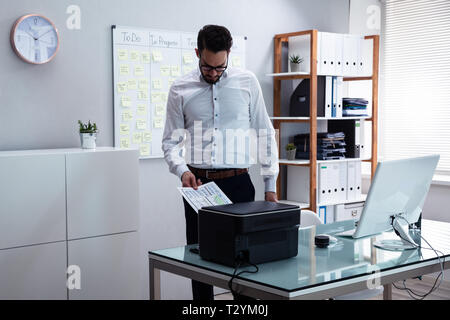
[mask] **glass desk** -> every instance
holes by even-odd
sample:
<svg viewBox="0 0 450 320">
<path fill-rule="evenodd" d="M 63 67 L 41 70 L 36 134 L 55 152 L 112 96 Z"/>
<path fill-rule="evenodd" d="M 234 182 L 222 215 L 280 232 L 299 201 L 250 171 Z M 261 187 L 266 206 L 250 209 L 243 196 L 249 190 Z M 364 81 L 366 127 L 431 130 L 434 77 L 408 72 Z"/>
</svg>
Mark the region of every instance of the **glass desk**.
<svg viewBox="0 0 450 320">
<path fill-rule="evenodd" d="M 373 244 L 376 240 L 399 239 L 392 230 L 375 236 L 357 239 L 335 236 L 338 241 L 325 248 L 317 248 L 314 244 L 314 237 L 318 234 L 334 234 L 354 228 L 353 220 L 299 229 L 299 241 L 298 256 L 291 258 L 257 265 L 260 270 L 254 274 L 245 273 L 233 280 L 233 289 L 242 294 L 261 299 L 324 299 L 385 285 L 384 299 L 390 299 L 391 289 L 390 283 L 440 271 L 441 266 L 435 252 L 422 240 L 420 249 L 401 251 L 390 251 L 376 248 Z M 229 280 L 233 274 L 234 268 L 203 260 L 199 255 L 189 251 L 194 245 L 152 251 L 149 252 L 150 283 L 150 299 L 160 299 L 160 269 L 172 273 L 227 289 Z M 422 229 L 411 234 L 415 240 L 420 239 L 420 235 L 431 244 L 433 248 L 440 251 L 441 262 L 448 259 L 450 252 L 450 223 L 427 220 L 422 220 Z M 237 270 L 254 270 L 254 267 L 248 266 Z M 449 263 L 444 263 L 444 268 L 448 268 Z"/>
</svg>

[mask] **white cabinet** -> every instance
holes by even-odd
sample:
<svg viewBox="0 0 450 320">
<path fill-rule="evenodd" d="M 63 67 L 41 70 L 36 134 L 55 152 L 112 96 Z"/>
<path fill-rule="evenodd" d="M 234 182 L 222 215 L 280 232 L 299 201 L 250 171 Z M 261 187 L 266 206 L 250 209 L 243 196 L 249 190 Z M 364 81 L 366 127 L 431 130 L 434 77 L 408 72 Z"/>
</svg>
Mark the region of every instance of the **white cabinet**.
<svg viewBox="0 0 450 320">
<path fill-rule="evenodd" d="M 75 265 L 79 267 L 80 273 L 80 289 L 69 290 L 69 299 L 139 299 L 140 289 L 140 278 L 138 261 L 136 258 L 139 254 L 139 237 L 137 232 L 130 232 L 120 234 L 68 241 L 69 261 L 69 265 Z"/>
<path fill-rule="evenodd" d="M 0 249 L 65 240 L 66 236 L 65 191 L 65 172 L 64 155 L 58 155 L 0 156 Z"/>
<path fill-rule="evenodd" d="M 0 250 L 0 300 L 7 299 L 55 299 L 62 300 L 67 299 L 66 274 L 66 241 L 47 244 Z"/>
<path fill-rule="evenodd" d="M 137 299 L 141 289 L 138 270 L 139 256 L 139 207 L 138 150 L 127 150 L 104 147 L 93 150 L 67 149 L 10 151 L 0 152 L 0 299 L 65 299 L 69 298 L 96 299 Z M 82 289 L 67 289 L 67 268 L 72 265 L 80 266 Z"/>
</svg>

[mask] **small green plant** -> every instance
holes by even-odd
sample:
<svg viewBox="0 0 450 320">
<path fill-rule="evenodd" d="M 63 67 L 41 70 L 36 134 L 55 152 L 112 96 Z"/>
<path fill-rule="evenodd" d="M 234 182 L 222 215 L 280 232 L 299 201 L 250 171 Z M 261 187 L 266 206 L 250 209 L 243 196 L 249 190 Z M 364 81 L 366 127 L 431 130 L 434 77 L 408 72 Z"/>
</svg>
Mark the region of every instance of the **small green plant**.
<svg viewBox="0 0 450 320">
<path fill-rule="evenodd" d="M 303 58 L 302 58 L 298 55 L 291 55 L 290 58 L 290 62 L 297 64 L 299 64 L 303 62 Z"/>
<path fill-rule="evenodd" d="M 79 120 L 78 119 L 79 128 L 79 132 L 82 133 L 95 133 L 98 131 L 96 123 L 92 123 L 92 125 L 90 121 L 88 121 L 88 124 L 84 124 Z"/>
<path fill-rule="evenodd" d="M 296 148 L 296 146 L 292 143 L 288 143 L 286 146 L 286 151 L 288 151 L 295 150 Z"/>
</svg>

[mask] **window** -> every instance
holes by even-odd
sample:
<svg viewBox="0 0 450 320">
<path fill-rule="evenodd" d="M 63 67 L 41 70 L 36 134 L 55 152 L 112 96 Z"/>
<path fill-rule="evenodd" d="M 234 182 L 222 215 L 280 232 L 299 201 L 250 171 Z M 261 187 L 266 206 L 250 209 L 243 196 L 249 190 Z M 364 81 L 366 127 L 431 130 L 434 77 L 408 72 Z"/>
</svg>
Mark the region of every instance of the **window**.
<svg viewBox="0 0 450 320">
<path fill-rule="evenodd" d="M 384 48 L 382 66 L 384 75 L 381 81 L 383 94 L 380 112 L 380 155 L 383 160 L 395 159 L 407 156 L 418 156 L 436 153 L 441 155 L 436 173 L 450 175 L 450 0 L 385 0 L 385 22 L 382 38 Z"/>
</svg>

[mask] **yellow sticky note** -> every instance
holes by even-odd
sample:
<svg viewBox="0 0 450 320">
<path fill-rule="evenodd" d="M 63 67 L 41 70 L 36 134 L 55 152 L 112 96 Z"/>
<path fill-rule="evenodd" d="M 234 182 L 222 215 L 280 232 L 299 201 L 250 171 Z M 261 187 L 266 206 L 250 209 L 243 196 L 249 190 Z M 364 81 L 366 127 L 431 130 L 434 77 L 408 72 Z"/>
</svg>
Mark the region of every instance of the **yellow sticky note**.
<svg viewBox="0 0 450 320">
<path fill-rule="evenodd" d="M 147 120 L 143 119 L 137 119 L 136 122 L 136 128 L 140 130 L 144 130 L 147 129 Z"/>
<path fill-rule="evenodd" d="M 163 118 L 161 117 L 156 117 L 154 118 L 154 122 L 153 124 L 155 129 L 158 129 L 163 128 L 164 123 L 163 122 Z"/>
<path fill-rule="evenodd" d="M 125 64 L 121 64 L 119 68 L 120 72 L 120 75 L 129 75 L 129 65 Z"/>
<path fill-rule="evenodd" d="M 141 91 L 143 90 L 139 91 L 138 92 L 138 99 L 140 100 L 144 100 L 144 101 L 148 100 L 148 95 L 147 91 Z"/>
<path fill-rule="evenodd" d="M 142 63 L 147 64 L 149 64 L 151 61 L 150 57 L 150 53 L 148 52 L 143 52 L 142 55 Z"/>
<path fill-rule="evenodd" d="M 133 115 L 131 110 L 126 110 L 122 112 L 122 121 L 124 122 L 128 122 L 132 120 L 133 119 Z"/>
<path fill-rule="evenodd" d="M 127 91 L 127 83 L 125 82 L 118 82 L 117 85 L 117 90 L 119 93 L 123 93 Z"/>
<path fill-rule="evenodd" d="M 164 116 L 165 112 L 165 109 L 164 104 L 156 104 L 155 107 L 155 115 L 158 116 Z"/>
<path fill-rule="evenodd" d="M 168 65 L 162 65 L 160 68 L 161 75 L 166 76 L 170 76 L 171 67 Z"/>
<path fill-rule="evenodd" d="M 129 148 L 130 146 L 130 139 L 128 138 L 120 138 L 120 148 Z"/>
<path fill-rule="evenodd" d="M 193 58 L 192 53 L 184 53 L 183 56 L 183 63 L 186 64 L 192 64 L 193 62 Z"/>
<path fill-rule="evenodd" d="M 147 143 L 151 142 L 152 140 L 152 132 L 150 131 L 146 131 L 142 133 L 142 142 Z"/>
<path fill-rule="evenodd" d="M 141 144 L 140 147 L 140 152 L 141 156 L 149 156 L 150 154 L 150 146 L 146 144 Z"/>
<path fill-rule="evenodd" d="M 147 110 L 147 105 L 143 104 L 137 104 L 137 110 L 136 108 L 137 114 L 137 115 L 142 116 L 146 116 L 148 111 Z"/>
<path fill-rule="evenodd" d="M 168 93 L 166 92 L 161 92 L 160 95 L 160 100 L 165 103 L 167 102 L 168 98 Z"/>
<path fill-rule="evenodd" d="M 118 49 L 118 59 L 121 60 L 127 60 L 128 58 L 128 51 L 125 49 Z"/>
<path fill-rule="evenodd" d="M 172 65 L 171 68 L 171 75 L 176 77 L 180 75 L 180 69 L 178 65 Z"/>
<path fill-rule="evenodd" d="M 235 67 L 240 67 L 241 65 L 241 58 L 238 56 L 234 56 L 236 57 L 232 57 L 232 66 Z"/>
<path fill-rule="evenodd" d="M 124 107 L 131 107 L 131 98 L 128 96 L 122 96 L 121 99 L 121 105 Z"/>
<path fill-rule="evenodd" d="M 128 90 L 136 90 L 137 88 L 137 80 L 135 79 L 129 79 L 127 82 L 127 86 Z"/>
<path fill-rule="evenodd" d="M 189 66 L 184 66 L 183 69 L 183 74 L 187 74 L 191 72 L 193 69 L 193 67 Z"/>
<path fill-rule="evenodd" d="M 120 135 L 129 135 L 130 131 L 130 128 L 128 124 L 120 124 Z"/>
<path fill-rule="evenodd" d="M 136 65 L 134 69 L 134 75 L 137 76 L 144 76 L 144 70 L 145 70 L 143 65 Z"/>
<path fill-rule="evenodd" d="M 154 103 L 161 102 L 161 96 L 159 92 L 152 92 L 151 95 L 151 102 Z"/>
<path fill-rule="evenodd" d="M 142 143 L 142 133 L 140 132 L 134 132 L 132 136 L 133 136 L 132 140 L 133 144 L 138 144 Z"/>
<path fill-rule="evenodd" d="M 154 50 L 152 53 L 152 57 L 154 62 L 159 62 L 163 60 L 163 56 L 161 52 L 161 51 Z"/>
<path fill-rule="evenodd" d="M 162 83 L 161 79 L 156 79 L 152 80 L 152 87 L 153 89 L 160 90 L 162 87 Z"/>
<path fill-rule="evenodd" d="M 146 79 L 140 79 L 139 82 L 139 88 L 140 90 L 144 90 L 149 88 L 149 81 Z"/>
<path fill-rule="evenodd" d="M 130 51 L 130 61 L 134 62 L 138 62 L 140 57 L 140 52 L 135 50 L 131 50 L 133 51 Z"/>
</svg>

